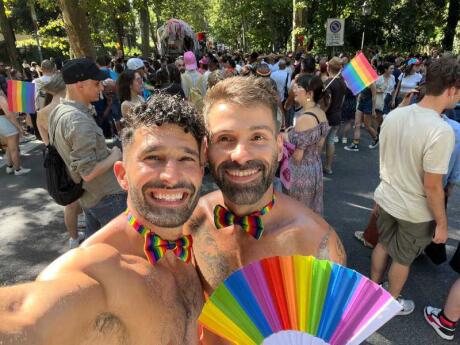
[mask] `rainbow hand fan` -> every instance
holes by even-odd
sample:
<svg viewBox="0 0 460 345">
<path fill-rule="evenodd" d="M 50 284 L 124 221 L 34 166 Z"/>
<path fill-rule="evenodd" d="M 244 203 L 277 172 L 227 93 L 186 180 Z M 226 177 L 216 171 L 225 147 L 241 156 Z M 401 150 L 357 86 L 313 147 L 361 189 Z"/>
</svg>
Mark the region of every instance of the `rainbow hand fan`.
<svg viewBox="0 0 460 345">
<path fill-rule="evenodd" d="M 205 305 L 199 319 L 202 324 L 211 331 L 228 340 L 241 345 L 264 344 L 312 344 L 316 345 L 329 344 L 334 345 L 359 344 L 387 322 L 401 310 L 400 304 L 385 290 L 357 272 L 326 260 L 319 260 L 309 256 L 270 257 L 251 264 L 235 272 L 222 283 L 217 288 Z"/>
</svg>

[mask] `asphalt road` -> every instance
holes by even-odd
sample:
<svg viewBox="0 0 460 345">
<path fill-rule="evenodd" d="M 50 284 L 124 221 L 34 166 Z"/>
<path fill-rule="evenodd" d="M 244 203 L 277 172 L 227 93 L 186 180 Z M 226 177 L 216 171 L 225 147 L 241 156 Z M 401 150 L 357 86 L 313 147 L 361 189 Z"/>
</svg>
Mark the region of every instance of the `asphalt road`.
<svg viewBox="0 0 460 345">
<path fill-rule="evenodd" d="M 17 177 L 6 174 L 0 158 L 0 285 L 8 285 L 32 280 L 48 263 L 67 250 L 67 237 L 63 220 L 63 209 L 52 201 L 44 188 L 44 175 L 42 167 L 41 145 L 27 144 L 22 146 L 23 155 L 23 166 L 33 168 L 32 174 Z M 364 274 L 369 276 L 371 250 L 363 247 L 353 236 L 353 232 L 366 226 L 373 204 L 373 192 L 378 182 L 378 150 L 368 150 L 369 139 L 365 133 L 362 148 L 358 153 L 345 151 L 342 144 L 337 144 L 336 157 L 333 169 L 335 174 L 325 178 L 325 218 L 337 231 L 343 240 L 348 256 L 349 266 Z M 396 317 L 370 338 L 367 343 L 374 345 L 394 344 L 403 345 L 425 345 L 449 343 L 443 342 L 425 322 L 422 311 L 425 304 L 440 306 L 446 298 L 449 288 L 458 275 L 446 264 L 435 266 L 423 255 L 416 260 L 403 293 L 406 297 L 414 300 L 416 304 L 416 311 L 408 316 Z M 452 255 L 460 239 L 460 189 L 456 189 L 449 203 L 449 227 L 448 256 Z M 211 179 L 206 177 L 204 185 L 205 192 L 213 188 Z M 460 332 L 458 332 L 455 344 L 460 344 Z"/>
</svg>

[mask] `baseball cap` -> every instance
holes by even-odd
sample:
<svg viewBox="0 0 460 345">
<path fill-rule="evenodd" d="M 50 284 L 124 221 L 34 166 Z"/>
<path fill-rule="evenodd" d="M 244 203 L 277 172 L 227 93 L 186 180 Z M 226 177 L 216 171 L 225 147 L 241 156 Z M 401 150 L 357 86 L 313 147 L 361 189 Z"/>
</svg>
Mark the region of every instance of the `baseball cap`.
<svg viewBox="0 0 460 345">
<path fill-rule="evenodd" d="M 130 58 L 127 62 L 127 68 L 130 70 L 137 70 L 145 67 L 143 60 L 142 60 L 139 58 Z"/>
<path fill-rule="evenodd" d="M 98 80 L 100 81 L 109 78 L 108 73 L 100 70 L 97 66 L 96 63 L 89 59 L 85 58 L 79 58 L 70 60 L 63 66 L 62 71 L 62 76 L 65 84 L 73 84 L 81 81 L 90 80 Z"/>
<path fill-rule="evenodd" d="M 256 73 L 258 76 L 265 77 L 269 77 L 271 73 L 271 71 L 268 65 L 268 64 L 263 63 L 259 63 L 256 68 Z"/>
<path fill-rule="evenodd" d="M 196 58 L 193 52 L 189 51 L 184 54 L 184 61 L 186 70 L 193 70 L 197 69 L 197 65 Z"/>
<path fill-rule="evenodd" d="M 409 66 L 413 64 L 418 65 L 422 64 L 422 62 L 416 58 L 412 58 L 408 60 L 407 65 Z"/>
</svg>

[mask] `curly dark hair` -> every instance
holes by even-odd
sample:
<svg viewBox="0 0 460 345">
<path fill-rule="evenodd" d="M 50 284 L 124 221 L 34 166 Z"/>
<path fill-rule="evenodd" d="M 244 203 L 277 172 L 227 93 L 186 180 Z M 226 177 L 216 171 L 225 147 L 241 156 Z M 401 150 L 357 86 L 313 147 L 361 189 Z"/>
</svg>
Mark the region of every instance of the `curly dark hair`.
<svg viewBox="0 0 460 345">
<path fill-rule="evenodd" d="M 123 148 L 131 143 L 136 129 L 141 127 L 160 126 L 163 124 L 175 124 L 183 128 L 185 133 L 190 132 L 196 140 L 200 148 L 203 139 L 206 135 L 206 130 L 203 117 L 197 113 L 194 107 L 177 95 L 172 95 L 162 92 L 152 94 L 148 101 L 135 107 L 128 115 L 124 117 L 125 121 L 125 127 L 122 133 L 122 138 Z"/>
</svg>

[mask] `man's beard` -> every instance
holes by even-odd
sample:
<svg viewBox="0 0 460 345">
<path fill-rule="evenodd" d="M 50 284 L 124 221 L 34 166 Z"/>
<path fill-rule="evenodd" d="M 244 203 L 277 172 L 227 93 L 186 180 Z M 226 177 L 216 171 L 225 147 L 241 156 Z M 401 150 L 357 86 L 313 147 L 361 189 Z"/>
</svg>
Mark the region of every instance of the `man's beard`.
<svg viewBox="0 0 460 345">
<path fill-rule="evenodd" d="M 137 213 L 143 218 L 155 226 L 166 228 L 173 228 L 183 225 L 191 216 L 197 204 L 199 197 L 195 187 L 192 184 L 180 183 L 172 187 L 168 187 L 161 183 L 150 183 L 143 186 L 140 192 L 133 184 L 130 183 L 129 194 L 130 192 L 130 199 Z M 169 207 L 155 206 L 147 202 L 145 197 L 147 189 L 162 189 L 166 190 L 170 189 L 179 189 L 177 188 L 186 189 L 189 194 L 188 199 L 189 197 L 188 203 L 178 207 Z"/>
<path fill-rule="evenodd" d="M 231 202 L 238 205 L 247 205 L 256 203 L 260 200 L 273 183 L 278 166 L 278 154 L 275 152 L 272 157 L 270 165 L 266 166 L 262 160 L 253 160 L 241 165 L 235 162 L 229 161 L 222 162 L 217 168 L 211 161 L 209 163 L 211 172 L 216 183 L 222 192 L 225 199 L 227 199 Z M 225 171 L 229 169 L 236 170 L 245 170 L 256 169 L 260 172 L 260 176 L 256 179 L 248 183 L 243 184 L 239 184 L 229 181 Z"/>
</svg>

